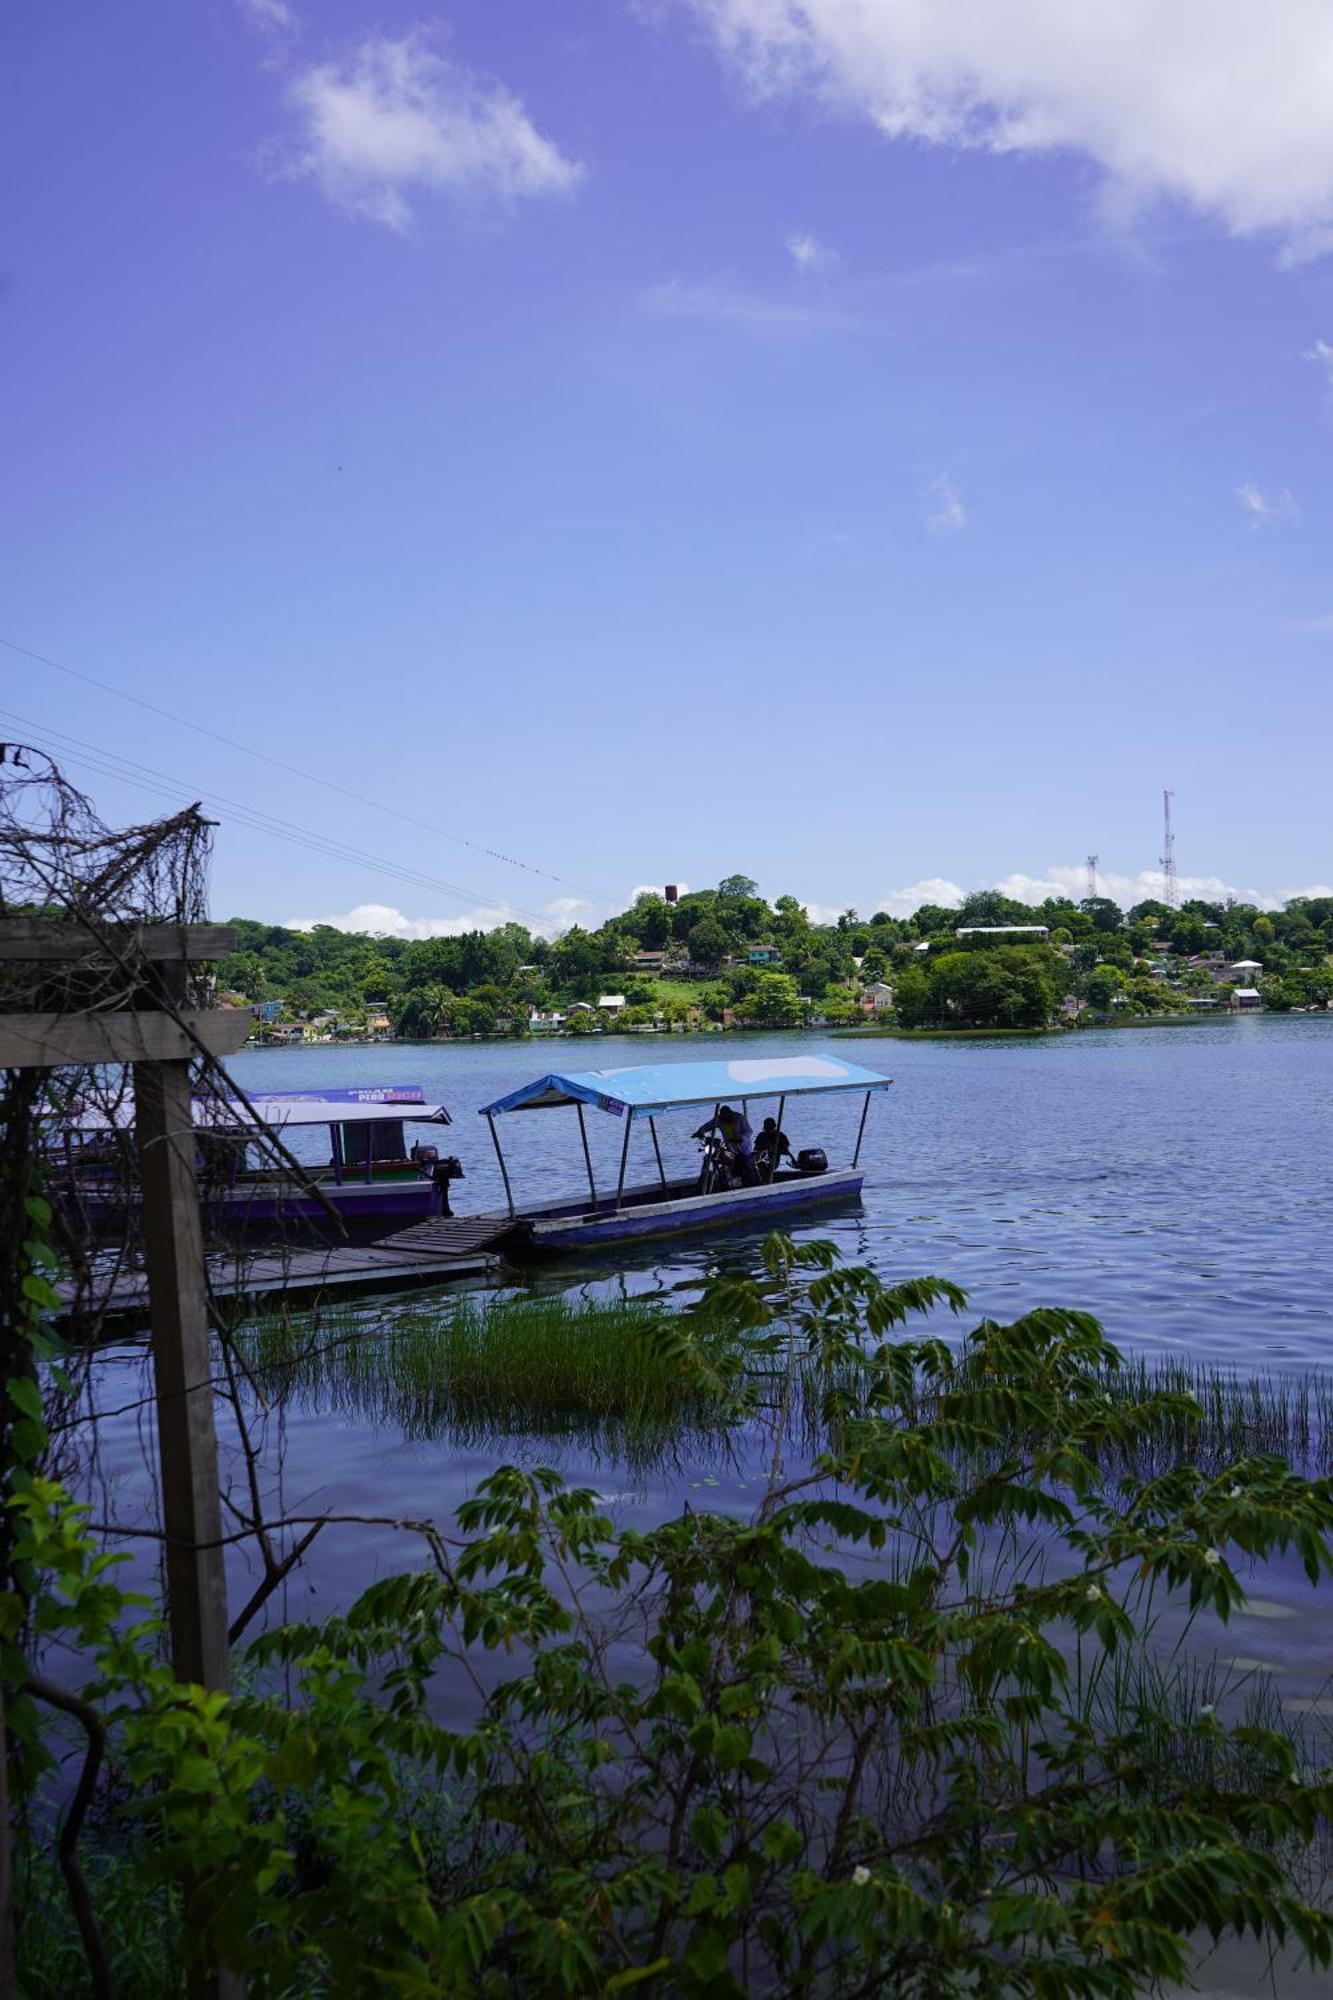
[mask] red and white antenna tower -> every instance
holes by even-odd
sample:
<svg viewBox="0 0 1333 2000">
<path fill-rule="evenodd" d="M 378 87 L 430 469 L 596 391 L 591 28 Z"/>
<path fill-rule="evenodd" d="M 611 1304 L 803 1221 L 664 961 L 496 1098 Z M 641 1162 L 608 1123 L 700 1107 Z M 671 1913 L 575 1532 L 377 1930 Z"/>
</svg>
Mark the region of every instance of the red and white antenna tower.
<svg viewBox="0 0 1333 2000">
<path fill-rule="evenodd" d="M 1178 890 L 1175 859 L 1175 845 L 1171 814 L 1172 791 L 1167 789 L 1163 792 L 1164 838 L 1161 865 L 1163 872 L 1163 900 L 1167 907 L 1174 910 L 1178 907 Z"/>
<path fill-rule="evenodd" d="M 1087 857 L 1087 898 L 1091 900 L 1097 897 L 1097 872 L 1099 856 L 1090 853 Z"/>
</svg>

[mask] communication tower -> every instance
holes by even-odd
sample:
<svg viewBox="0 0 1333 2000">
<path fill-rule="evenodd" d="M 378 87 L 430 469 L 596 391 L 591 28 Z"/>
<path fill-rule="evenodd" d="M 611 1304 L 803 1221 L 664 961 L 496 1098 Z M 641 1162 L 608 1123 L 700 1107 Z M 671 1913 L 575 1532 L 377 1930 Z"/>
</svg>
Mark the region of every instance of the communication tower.
<svg viewBox="0 0 1333 2000">
<path fill-rule="evenodd" d="M 1169 788 L 1163 791 L 1164 836 L 1161 863 L 1163 874 L 1163 900 L 1167 907 L 1174 910 L 1178 907 L 1178 891 L 1176 871 L 1174 834 L 1172 828 L 1171 805 L 1173 793 Z"/>
<path fill-rule="evenodd" d="M 1091 900 L 1097 897 L 1097 872 L 1099 856 L 1090 853 L 1087 857 L 1087 898 Z"/>
</svg>

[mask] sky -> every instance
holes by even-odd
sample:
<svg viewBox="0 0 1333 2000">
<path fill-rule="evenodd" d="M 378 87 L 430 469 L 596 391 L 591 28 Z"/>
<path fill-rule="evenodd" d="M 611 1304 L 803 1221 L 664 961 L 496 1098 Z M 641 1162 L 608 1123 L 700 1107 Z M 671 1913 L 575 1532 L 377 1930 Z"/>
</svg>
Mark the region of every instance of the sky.
<svg viewBox="0 0 1333 2000">
<path fill-rule="evenodd" d="M 645 884 L 709 885 L 738 870 L 825 913 L 955 901 L 975 887 L 1083 892 L 1092 851 L 1101 889 L 1128 903 L 1160 887 L 1163 789 L 1172 789 L 1182 892 L 1277 900 L 1333 885 L 1327 785 L 1333 621 L 1333 9 L 1314 0 L 732 0 L 454 0 L 445 8 L 350 0 L 17 0 L 0 19 L 0 168 L 10 195 L 0 233 L 0 733 L 46 747 L 117 825 L 203 799 L 216 819 L 213 913 L 427 935 L 515 917 L 545 931 L 599 919 Z"/>
</svg>

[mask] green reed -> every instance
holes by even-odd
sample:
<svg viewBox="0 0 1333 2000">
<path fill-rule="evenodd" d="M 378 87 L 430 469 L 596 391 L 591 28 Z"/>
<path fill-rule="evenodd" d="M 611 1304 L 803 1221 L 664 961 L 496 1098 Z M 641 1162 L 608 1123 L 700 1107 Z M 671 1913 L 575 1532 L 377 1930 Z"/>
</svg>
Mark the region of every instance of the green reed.
<svg viewBox="0 0 1333 2000">
<path fill-rule="evenodd" d="M 660 1300 L 578 1300 L 557 1294 L 463 1299 L 385 1312 L 384 1307 L 346 1306 L 324 1314 L 264 1319 L 239 1334 L 245 1360 L 267 1398 L 296 1396 L 304 1403 L 399 1429 L 411 1441 L 447 1436 L 467 1447 L 521 1437 L 569 1439 L 635 1461 L 689 1443 L 693 1450 L 732 1434 L 737 1412 L 734 1398 L 718 1399 L 710 1370 L 721 1366 L 759 1425 L 771 1424 L 777 1403 L 774 1355 L 751 1335 L 689 1318 L 692 1364 L 663 1332 L 683 1320 Z M 1149 1477 L 1187 1459 L 1210 1473 L 1254 1452 L 1276 1452 L 1307 1477 L 1333 1473 L 1333 1375 L 1236 1372 L 1224 1367 L 1139 1356 L 1105 1377 L 1104 1388 L 1119 1402 L 1137 1402 L 1164 1391 L 1189 1393 L 1198 1407 L 1136 1448 L 1127 1470 Z M 836 1385 L 853 1408 L 863 1404 L 868 1375 L 846 1363 L 838 1365 L 836 1383 L 806 1354 L 798 1356 L 788 1419 L 789 1437 L 815 1456 L 830 1444 L 822 1416 L 824 1397 Z"/>
<path fill-rule="evenodd" d="M 456 1300 L 444 1306 L 406 1310 L 372 1319 L 352 1308 L 326 1316 L 262 1320 L 239 1336 L 247 1365 L 267 1398 L 294 1396 L 308 1404 L 398 1428 L 412 1441 L 448 1436 L 462 1445 L 482 1445 L 513 1437 L 566 1437 L 634 1461 L 718 1428 L 722 1414 L 707 1381 L 660 1332 L 670 1316 L 657 1302 L 580 1300 L 551 1296 Z M 701 1335 L 706 1357 L 715 1360 L 738 1344 L 732 1336 Z"/>
</svg>

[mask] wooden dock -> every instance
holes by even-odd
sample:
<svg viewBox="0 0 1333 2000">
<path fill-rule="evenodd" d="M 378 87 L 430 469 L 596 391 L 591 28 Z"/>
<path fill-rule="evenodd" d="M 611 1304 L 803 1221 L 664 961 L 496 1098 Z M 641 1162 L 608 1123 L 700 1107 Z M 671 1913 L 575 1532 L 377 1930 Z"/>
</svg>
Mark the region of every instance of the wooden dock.
<svg viewBox="0 0 1333 2000">
<path fill-rule="evenodd" d="M 409 1286 L 498 1279 L 505 1271 L 504 1259 L 493 1250 L 511 1225 L 507 1213 L 442 1218 L 406 1228 L 368 1245 L 320 1246 L 210 1252 L 206 1258 L 209 1294 L 213 1299 L 272 1303 L 279 1299 L 314 1304 L 328 1294 L 398 1290 Z M 148 1295 L 145 1272 L 135 1269 L 116 1274 L 92 1308 L 101 1319 L 147 1315 Z M 59 1287 L 67 1314 L 74 1307 L 74 1288 L 67 1283 Z"/>
</svg>

